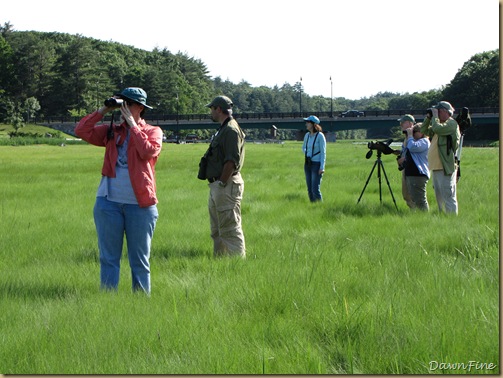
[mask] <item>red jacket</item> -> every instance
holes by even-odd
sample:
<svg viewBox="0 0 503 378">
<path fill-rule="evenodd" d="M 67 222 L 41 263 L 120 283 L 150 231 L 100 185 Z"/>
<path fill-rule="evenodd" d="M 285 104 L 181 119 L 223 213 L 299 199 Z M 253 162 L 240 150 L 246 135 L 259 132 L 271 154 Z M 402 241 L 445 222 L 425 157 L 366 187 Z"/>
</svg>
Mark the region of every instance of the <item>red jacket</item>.
<svg viewBox="0 0 503 378">
<path fill-rule="evenodd" d="M 142 118 L 136 127 L 130 129 L 130 136 L 127 153 L 128 159 L 128 168 L 133 190 L 140 207 L 146 207 L 157 204 L 155 174 L 155 166 L 162 147 L 162 130 L 158 127 L 148 125 Z M 109 141 L 107 137 L 108 124 L 95 125 L 104 118 L 102 114 L 97 111 L 82 119 L 77 125 L 75 129 L 75 134 L 89 143 L 98 146 L 106 147 L 102 171 L 102 175 L 113 178 L 117 176 L 115 169 L 118 156 L 116 141 L 119 135 L 122 141 L 126 139 L 127 131 L 124 122 L 119 126 L 114 125 L 114 136 Z"/>
</svg>

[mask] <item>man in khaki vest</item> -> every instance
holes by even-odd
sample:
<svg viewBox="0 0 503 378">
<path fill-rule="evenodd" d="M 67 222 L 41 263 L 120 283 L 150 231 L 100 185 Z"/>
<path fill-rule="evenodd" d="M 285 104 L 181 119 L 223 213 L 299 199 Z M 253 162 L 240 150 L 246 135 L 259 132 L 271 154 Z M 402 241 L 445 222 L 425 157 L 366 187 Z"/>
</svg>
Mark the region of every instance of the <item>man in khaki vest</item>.
<svg viewBox="0 0 503 378">
<path fill-rule="evenodd" d="M 214 137 L 206 154 L 207 164 L 205 171 L 205 176 L 209 183 L 210 191 L 208 205 L 210 218 L 211 234 L 214 244 L 214 256 L 232 255 L 246 257 L 245 241 L 241 223 L 241 202 L 244 189 L 244 182 L 240 173 L 244 160 L 244 143 L 245 135 L 237 122 L 232 118 L 232 110 L 233 104 L 230 98 L 223 96 L 218 96 L 206 106 L 210 108 L 212 121 L 220 123 L 220 127 Z"/>
</svg>

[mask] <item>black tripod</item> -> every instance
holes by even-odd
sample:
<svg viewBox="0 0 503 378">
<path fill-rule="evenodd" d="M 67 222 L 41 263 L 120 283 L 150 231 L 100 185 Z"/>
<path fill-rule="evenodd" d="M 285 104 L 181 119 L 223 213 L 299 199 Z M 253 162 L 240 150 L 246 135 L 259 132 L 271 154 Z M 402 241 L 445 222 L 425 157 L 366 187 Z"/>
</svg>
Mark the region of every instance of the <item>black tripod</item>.
<svg viewBox="0 0 503 378">
<path fill-rule="evenodd" d="M 392 190 L 386 173 L 381 158 L 381 151 L 377 150 L 377 158 L 370 173 L 363 189 L 358 200 L 357 204 L 359 203 L 363 195 L 372 175 L 377 165 L 378 169 L 378 174 L 379 190 L 380 202 L 382 205 L 381 172 L 381 168 L 383 173 L 394 203 L 397 210 L 398 212 L 398 209 Z"/>
</svg>

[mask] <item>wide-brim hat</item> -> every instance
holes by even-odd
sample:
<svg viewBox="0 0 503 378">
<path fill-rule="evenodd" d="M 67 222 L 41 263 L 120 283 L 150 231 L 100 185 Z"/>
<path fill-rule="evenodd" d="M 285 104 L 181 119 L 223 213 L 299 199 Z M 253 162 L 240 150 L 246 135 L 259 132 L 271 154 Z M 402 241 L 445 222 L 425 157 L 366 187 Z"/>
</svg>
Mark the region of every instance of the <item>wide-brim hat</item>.
<svg viewBox="0 0 503 378">
<path fill-rule="evenodd" d="M 135 87 L 129 87 L 124 89 L 121 93 L 115 94 L 118 96 L 131 100 L 140 104 L 146 107 L 146 108 L 153 109 L 151 106 L 147 105 L 146 101 L 147 99 L 147 95 L 145 91 L 141 88 Z"/>
<path fill-rule="evenodd" d="M 433 108 L 440 109 L 445 109 L 451 113 L 452 114 L 453 114 L 455 109 L 454 108 L 449 102 L 445 101 L 441 101 L 436 104 L 437 105 L 432 106 Z"/>
</svg>

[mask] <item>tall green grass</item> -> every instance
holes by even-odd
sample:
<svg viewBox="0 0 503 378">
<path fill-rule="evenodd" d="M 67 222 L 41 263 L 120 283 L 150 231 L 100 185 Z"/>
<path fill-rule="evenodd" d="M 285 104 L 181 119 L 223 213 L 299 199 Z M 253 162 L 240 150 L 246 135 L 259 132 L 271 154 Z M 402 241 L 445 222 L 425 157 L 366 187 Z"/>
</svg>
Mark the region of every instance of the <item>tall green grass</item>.
<svg viewBox="0 0 503 378">
<path fill-rule="evenodd" d="M 293 142 L 282 144 L 247 144 L 244 170 L 245 188 L 242 211 L 248 259 L 213 259 L 207 211 L 208 185 L 196 179 L 197 165 L 206 145 L 165 145 L 157 166 L 159 217 L 152 248 L 152 297 L 131 293 L 128 260 L 124 257 L 118 293 L 100 293 L 98 253 L 92 211 L 104 150 L 87 145 L 0 147 L 0 374 L 389 374 L 466 373 L 499 374 L 499 156 L 496 148 L 464 148 L 461 179 L 458 187 L 459 217 L 438 214 L 432 186 L 428 185 L 431 213 L 410 212 L 401 197 L 400 173 L 392 156 L 382 157 L 398 207 L 397 212 L 385 181 L 381 184 L 383 200 L 380 204 L 376 172 L 358 205 L 357 201 L 375 160 L 365 160 L 366 144 L 329 143 L 326 173 L 322 182 L 323 203 L 309 204 L 303 176 L 301 143 Z M 430 370 L 431 362 L 465 364 L 464 368 Z M 486 364 L 484 369 L 469 368 L 470 360 Z"/>
</svg>

